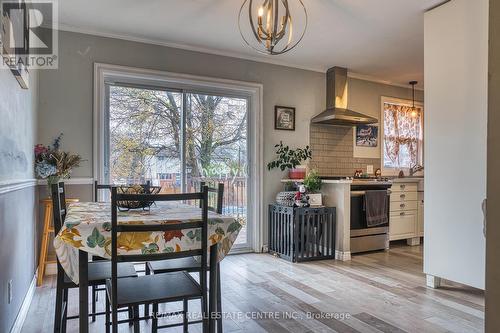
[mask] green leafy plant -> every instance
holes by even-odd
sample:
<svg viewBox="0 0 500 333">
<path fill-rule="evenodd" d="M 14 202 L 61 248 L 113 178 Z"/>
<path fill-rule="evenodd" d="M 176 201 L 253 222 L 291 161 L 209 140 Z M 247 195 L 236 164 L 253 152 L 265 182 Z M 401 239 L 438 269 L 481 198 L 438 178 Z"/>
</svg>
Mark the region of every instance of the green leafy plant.
<svg viewBox="0 0 500 333">
<path fill-rule="evenodd" d="M 284 187 L 284 191 L 296 191 L 297 187 L 296 189 L 296 184 L 293 182 L 289 181 L 285 183 Z"/>
<path fill-rule="evenodd" d="M 301 162 L 312 158 L 312 152 L 309 146 L 307 146 L 304 148 L 290 149 L 289 146 L 285 146 L 281 141 L 280 144 L 275 145 L 277 158 L 266 165 L 269 171 L 278 167 L 282 172 L 283 170 L 296 168 Z"/>
<path fill-rule="evenodd" d="M 304 180 L 303 183 L 306 187 L 308 191 L 313 193 L 317 192 L 321 189 L 322 183 L 322 182 L 317 171 L 315 170 L 311 170 Z"/>
</svg>

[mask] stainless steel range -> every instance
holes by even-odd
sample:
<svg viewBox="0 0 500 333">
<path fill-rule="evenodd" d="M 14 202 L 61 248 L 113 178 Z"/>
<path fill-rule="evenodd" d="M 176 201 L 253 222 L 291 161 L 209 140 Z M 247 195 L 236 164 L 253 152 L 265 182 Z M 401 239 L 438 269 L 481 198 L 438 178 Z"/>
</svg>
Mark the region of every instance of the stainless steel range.
<svg viewBox="0 0 500 333">
<path fill-rule="evenodd" d="M 351 190 L 351 203 L 350 222 L 351 228 L 350 243 L 351 253 L 356 253 L 380 250 L 384 250 L 389 248 L 389 224 L 390 198 L 392 182 L 385 178 L 360 178 L 338 177 L 322 177 L 322 179 L 352 179 Z M 387 223 L 373 227 L 369 227 L 366 219 L 365 202 L 365 193 L 372 190 L 383 190 L 387 192 Z"/>
</svg>

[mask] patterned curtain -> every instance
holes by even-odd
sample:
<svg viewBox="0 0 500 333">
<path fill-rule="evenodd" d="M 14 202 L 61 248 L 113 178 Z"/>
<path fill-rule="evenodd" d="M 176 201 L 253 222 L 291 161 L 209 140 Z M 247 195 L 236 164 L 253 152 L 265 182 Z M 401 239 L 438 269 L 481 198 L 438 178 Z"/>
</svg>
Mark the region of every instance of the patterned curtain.
<svg viewBox="0 0 500 333">
<path fill-rule="evenodd" d="M 384 103 L 384 110 L 385 156 L 390 162 L 390 166 L 397 168 L 409 168 L 419 163 L 419 148 L 421 136 L 421 125 L 422 109 L 417 107 L 413 108 L 409 106 L 405 106 L 394 104 Z"/>
</svg>

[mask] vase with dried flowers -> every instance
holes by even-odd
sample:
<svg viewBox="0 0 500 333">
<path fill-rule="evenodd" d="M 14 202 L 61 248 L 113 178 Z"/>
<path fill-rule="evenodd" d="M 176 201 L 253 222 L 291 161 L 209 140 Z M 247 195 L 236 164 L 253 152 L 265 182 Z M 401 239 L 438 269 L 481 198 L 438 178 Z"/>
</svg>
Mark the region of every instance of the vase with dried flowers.
<svg viewBox="0 0 500 333">
<path fill-rule="evenodd" d="M 34 147 L 35 161 L 35 174 L 38 179 L 46 179 L 50 195 L 50 188 L 52 184 L 56 183 L 61 179 L 70 178 L 73 168 L 78 167 L 83 160 L 79 154 L 74 154 L 67 152 L 61 150 L 61 143 L 63 135 L 62 133 L 53 141 L 52 145 L 46 146 L 38 144 Z"/>
</svg>

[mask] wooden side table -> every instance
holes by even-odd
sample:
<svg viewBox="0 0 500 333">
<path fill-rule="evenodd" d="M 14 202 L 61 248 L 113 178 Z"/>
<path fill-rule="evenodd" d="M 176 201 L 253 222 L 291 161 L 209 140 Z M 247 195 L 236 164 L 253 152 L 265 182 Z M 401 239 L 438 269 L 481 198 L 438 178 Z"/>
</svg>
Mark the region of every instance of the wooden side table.
<svg viewBox="0 0 500 333">
<path fill-rule="evenodd" d="M 40 252 L 38 271 L 37 282 L 37 286 L 41 286 L 43 282 L 43 278 L 45 273 L 45 265 L 51 263 L 55 263 L 55 260 L 47 260 L 49 240 L 49 235 L 54 233 L 54 230 L 52 216 L 53 209 L 52 202 L 52 198 L 47 198 L 40 201 L 44 206 L 44 223 L 42 240 Z M 66 204 L 72 203 L 79 202 L 79 199 L 66 199 Z"/>
</svg>

